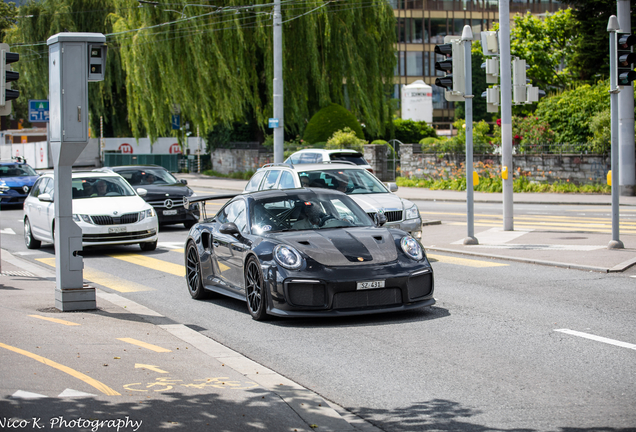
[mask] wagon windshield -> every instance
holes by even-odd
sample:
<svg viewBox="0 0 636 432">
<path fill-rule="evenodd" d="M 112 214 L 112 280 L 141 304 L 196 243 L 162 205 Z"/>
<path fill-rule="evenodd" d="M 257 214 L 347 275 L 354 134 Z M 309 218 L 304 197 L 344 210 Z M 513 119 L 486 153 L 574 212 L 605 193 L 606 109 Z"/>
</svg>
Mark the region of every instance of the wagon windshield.
<svg viewBox="0 0 636 432">
<path fill-rule="evenodd" d="M 253 202 L 251 212 L 251 225 L 253 234 L 262 234 L 268 232 L 299 230 L 309 230 L 346 227 L 374 226 L 373 221 L 356 203 L 346 196 L 340 194 L 326 195 L 309 194 L 306 196 L 300 195 L 293 197 L 288 196 L 262 199 Z"/>
</svg>

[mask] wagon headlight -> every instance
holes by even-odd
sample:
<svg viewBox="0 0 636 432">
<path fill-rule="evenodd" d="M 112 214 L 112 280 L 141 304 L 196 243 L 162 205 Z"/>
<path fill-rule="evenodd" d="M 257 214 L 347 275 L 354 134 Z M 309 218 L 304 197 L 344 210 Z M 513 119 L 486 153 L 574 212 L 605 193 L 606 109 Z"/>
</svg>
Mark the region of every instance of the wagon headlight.
<svg viewBox="0 0 636 432">
<path fill-rule="evenodd" d="M 147 217 L 149 218 L 154 216 L 154 212 L 152 208 L 150 209 L 139 212 L 139 221 L 141 221 L 145 219 Z"/>
<path fill-rule="evenodd" d="M 291 270 L 295 270 L 299 269 L 302 265 L 302 258 L 297 250 L 292 247 L 284 245 L 277 245 L 274 249 L 273 253 L 275 261 L 283 267 Z"/>
<path fill-rule="evenodd" d="M 85 221 L 83 222 L 91 224 L 93 223 L 89 216 L 87 215 L 73 214 L 73 220 L 76 222 Z"/>
<path fill-rule="evenodd" d="M 416 205 L 413 205 L 412 207 L 406 210 L 405 215 L 405 219 L 417 219 L 419 216 L 419 211 Z"/>
<path fill-rule="evenodd" d="M 1 181 L 0 184 L 0 193 L 2 193 L 10 190 L 10 187 L 6 185 L 7 184 L 3 181 Z"/>
<path fill-rule="evenodd" d="M 409 236 L 404 236 L 401 240 L 400 244 L 402 249 L 407 256 L 412 259 L 418 261 L 423 258 L 423 252 L 422 248 L 418 242 L 414 238 Z"/>
</svg>

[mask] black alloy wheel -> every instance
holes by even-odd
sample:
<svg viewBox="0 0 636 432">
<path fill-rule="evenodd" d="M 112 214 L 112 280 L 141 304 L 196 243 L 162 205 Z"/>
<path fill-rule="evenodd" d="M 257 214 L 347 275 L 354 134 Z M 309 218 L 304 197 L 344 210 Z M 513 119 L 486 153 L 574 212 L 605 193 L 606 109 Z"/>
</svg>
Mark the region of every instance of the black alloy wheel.
<svg viewBox="0 0 636 432">
<path fill-rule="evenodd" d="M 37 240 L 33 237 L 29 219 L 25 217 L 24 224 L 24 236 L 26 247 L 29 249 L 38 249 L 41 245 L 41 241 Z"/>
<path fill-rule="evenodd" d="M 199 257 L 196 245 L 191 241 L 187 245 L 186 260 L 186 276 L 189 293 L 193 299 L 201 300 L 207 297 L 207 293 L 203 286 L 202 282 Z"/>
<path fill-rule="evenodd" d="M 253 256 L 248 259 L 245 269 L 245 292 L 248 309 L 253 319 L 259 321 L 267 319 L 268 317 L 266 310 L 266 296 L 264 288 L 264 281 L 259 261 Z"/>
</svg>

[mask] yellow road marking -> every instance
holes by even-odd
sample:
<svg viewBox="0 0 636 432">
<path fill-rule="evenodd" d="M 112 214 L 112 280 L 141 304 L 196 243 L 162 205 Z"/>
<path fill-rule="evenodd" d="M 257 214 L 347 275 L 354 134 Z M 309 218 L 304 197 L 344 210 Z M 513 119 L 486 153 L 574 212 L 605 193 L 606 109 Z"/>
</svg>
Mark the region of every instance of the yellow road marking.
<svg viewBox="0 0 636 432">
<path fill-rule="evenodd" d="M 151 291 L 155 289 L 139 284 L 135 283 L 105 272 L 102 272 L 98 270 L 85 267 L 83 270 L 83 278 L 94 283 L 111 289 L 120 292 L 132 292 Z M 40 258 L 36 260 L 48 265 L 55 267 L 55 258 Z"/>
<path fill-rule="evenodd" d="M 111 257 L 127 262 L 174 275 L 181 277 L 185 276 L 185 265 L 175 264 L 161 260 L 138 254 L 112 254 Z"/>
<path fill-rule="evenodd" d="M 116 338 L 119 340 L 151 350 L 157 352 L 171 352 L 171 350 L 155 345 L 151 344 L 131 338 Z"/>
<path fill-rule="evenodd" d="M 184 253 L 185 251 L 185 249 L 170 249 L 170 252 L 175 252 Z"/>
<path fill-rule="evenodd" d="M 111 388 L 100 382 L 82 373 L 63 365 L 41 356 L 15 347 L 0 343 L 0 347 L 7 349 L 14 352 L 28 357 L 59 370 L 85 382 L 105 394 L 111 396 L 116 396 L 121 394 Z"/>
<path fill-rule="evenodd" d="M 158 367 L 153 365 L 139 364 L 135 364 L 135 368 L 141 368 L 151 370 L 155 372 L 164 374 L 168 373 L 168 372 L 158 368 Z"/>
<path fill-rule="evenodd" d="M 439 262 L 471 267 L 490 267 L 509 266 L 509 264 L 497 263 L 489 261 L 485 261 L 469 259 L 453 257 L 441 255 L 431 254 L 427 254 L 428 257 L 436 260 Z"/>
<path fill-rule="evenodd" d="M 77 326 L 81 324 L 54 318 L 47 317 L 36 315 L 30 315 L 28 316 L 32 317 L 53 322 L 69 326 Z"/>
</svg>

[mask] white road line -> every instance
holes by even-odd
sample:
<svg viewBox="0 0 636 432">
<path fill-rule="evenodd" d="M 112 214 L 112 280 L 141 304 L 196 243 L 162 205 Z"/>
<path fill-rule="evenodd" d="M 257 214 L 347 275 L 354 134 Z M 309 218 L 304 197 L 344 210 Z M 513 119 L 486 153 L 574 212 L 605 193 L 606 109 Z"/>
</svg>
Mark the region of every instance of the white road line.
<svg viewBox="0 0 636 432">
<path fill-rule="evenodd" d="M 582 332 L 580 332 L 568 329 L 555 329 L 554 331 L 560 332 L 593 340 L 625 348 L 636 350 L 636 344 L 632 344 L 616 340 L 594 335 Z"/>
</svg>

